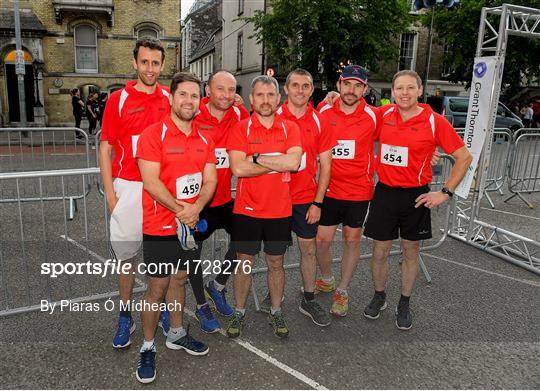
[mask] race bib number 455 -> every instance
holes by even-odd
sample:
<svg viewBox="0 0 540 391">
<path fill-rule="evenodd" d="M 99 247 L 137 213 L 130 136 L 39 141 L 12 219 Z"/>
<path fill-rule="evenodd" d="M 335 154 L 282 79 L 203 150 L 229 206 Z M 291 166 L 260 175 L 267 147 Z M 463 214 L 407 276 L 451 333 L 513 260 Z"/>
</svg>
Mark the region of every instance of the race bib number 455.
<svg viewBox="0 0 540 391">
<path fill-rule="evenodd" d="M 332 159 L 354 159 L 355 155 L 355 140 L 337 140 L 337 144 L 332 150 Z"/>
<path fill-rule="evenodd" d="M 392 146 L 393 145 L 381 144 L 381 163 L 388 165 L 396 166 L 401 167 L 408 167 L 408 147 Z"/>
<path fill-rule="evenodd" d="M 202 181 L 202 173 L 197 173 L 185 175 L 176 179 L 176 199 L 188 199 L 192 198 L 196 196 L 200 193 Z"/>
</svg>

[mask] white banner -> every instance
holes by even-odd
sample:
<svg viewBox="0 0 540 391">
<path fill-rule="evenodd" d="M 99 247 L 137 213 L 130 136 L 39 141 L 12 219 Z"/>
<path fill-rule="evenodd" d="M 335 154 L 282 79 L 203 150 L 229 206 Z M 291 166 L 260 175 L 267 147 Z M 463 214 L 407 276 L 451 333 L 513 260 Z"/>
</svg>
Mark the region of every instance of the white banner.
<svg viewBox="0 0 540 391">
<path fill-rule="evenodd" d="M 487 133 L 490 120 L 495 114 L 499 95 L 495 88 L 497 79 L 501 76 L 498 71 L 502 64 L 498 61 L 498 57 L 493 56 L 491 57 L 479 57 L 475 58 L 468 111 L 465 127 L 464 141 L 466 146 L 472 155 L 473 160 L 464 178 L 455 190 L 455 194 L 465 199 L 467 198 L 473 181 Z M 492 108 L 492 96 L 495 95 L 496 100 Z"/>
</svg>

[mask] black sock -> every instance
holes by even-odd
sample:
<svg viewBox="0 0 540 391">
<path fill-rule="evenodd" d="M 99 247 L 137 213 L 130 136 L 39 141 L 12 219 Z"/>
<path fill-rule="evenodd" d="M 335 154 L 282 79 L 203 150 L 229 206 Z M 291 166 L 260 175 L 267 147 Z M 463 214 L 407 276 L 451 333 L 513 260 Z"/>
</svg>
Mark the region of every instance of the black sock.
<svg viewBox="0 0 540 391">
<path fill-rule="evenodd" d="M 233 272 L 236 265 L 236 264 L 231 262 L 236 258 L 236 254 L 235 252 L 230 245 L 229 248 L 226 254 L 225 255 L 225 260 L 227 260 L 232 263 L 230 269 L 226 271 L 228 263 L 228 261 L 226 264 L 222 264 L 223 269 L 221 273 L 216 276 L 215 281 L 222 285 L 226 285 L 229 277 L 232 273 L 231 268 Z"/>
<path fill-rule="evenodd" d="M 386 294 L 384 290 L 380 291 L 376 291 L 375 289 L 375 297 L 379 298 L 380 299 L 385 300 L 386 296 Z"/>
<path fill-rule="evenodd" d="M 409 304 L 410 296 L 405 296 L 402 294 L 400 298 L 400 303 L 404 303 Z"/>
<path fill-rule="evenodd" d="M 314 300 L 315 297 L 314 292 L 310 292 L 304 291 L 303 296 L 304 294 L 304 298 L 306 301 L 310 301 Z"/>
<path fill-rule="evenodd" d="M 204 295 L 204 288 L 202 268 L 198 267 L 199 268 L 193 268 L 195 272 L 191 272 L 191 267 L 188 276 L 189 282 L 192 288 L 195 298 L 197 305 L 202 305 L 206 303 L 206 299 Z"/>
<path fill-rule="evenodd" d="M 129 310 L 121 310 L 119 316 L 122 317 L 131 317 L 131 311 Z"/>
</svg>

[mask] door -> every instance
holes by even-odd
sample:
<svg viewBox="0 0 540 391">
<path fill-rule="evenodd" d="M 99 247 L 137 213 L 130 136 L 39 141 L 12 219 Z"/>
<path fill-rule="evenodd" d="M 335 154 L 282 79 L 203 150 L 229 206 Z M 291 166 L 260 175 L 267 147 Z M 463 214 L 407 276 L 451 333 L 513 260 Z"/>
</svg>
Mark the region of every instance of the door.
<svg viewBox="0 0 540 391">
<path fill-rule="evenodd" d="M 17 76 L 15 73 L 15 64 L 5 64 L 8 98 L 9 122 L 20 122 L 20 112 L 18 90 L 18 83 Z M 25 92 L 26 110 L 27 122 L 34 122 L 34 117 L 33 107 L 34 105 L 34 91 L 33 68 L 31 64 L 25 64 L 25 71 L 24 80 Z"/>
</svg>

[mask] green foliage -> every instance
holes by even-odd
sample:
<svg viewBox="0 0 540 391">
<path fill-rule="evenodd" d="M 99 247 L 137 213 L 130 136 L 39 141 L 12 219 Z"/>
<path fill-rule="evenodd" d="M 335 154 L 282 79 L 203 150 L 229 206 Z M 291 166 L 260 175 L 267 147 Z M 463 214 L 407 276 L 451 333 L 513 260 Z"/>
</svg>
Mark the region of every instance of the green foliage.
<svg viewBox="0 0 540 391">
<path fill-rule="evenodd" d="M 337 79 L 340 62 L 350 60 L 354 63 L 366 66 L 373 71 L 377 71 L 381 61 L 395 59 L 399 53 L 399 35 L 410 27 L 411 19 L 409 14 L 410 2 L 405 0 L 269 0 L 270 11 L 266 14 L 258 12 L 252 17 L 242 19 L 252 22 L 255 28 L 254 36 L 259 43 L 263 42 L 267 53 L 287 69 L 299 67 L 305 68 L 315 75 L 320 74 L 323 80 L 331 83 Z"/>
<path fill-rule="evenodd" d="M 503 1 L 499 0 L 461 0 L 459 7 L 449 10 L 442 8 L 437 8 L 435 15 L 434 26 L 439 43 L 445 43 L 448 47 L 448 52 L 444 60 L 453 70 L 449 77 L 452 82 L 465 82 L 469 88 L 472 76 L 472 68 L 476 51 L 481 13 L 482 7 L 496 7 L 502 5 Z M 520 90 L 523 74 L 529 79 L 533 76 L 540 77 L 540 40 L 536 39 L 510 36 L 507 48 L 503 80 L 503 90 L 505 94 L 512 95 Z M 540 9 L 540 0 L 505 0 L 504 3 L 517 5 Z M 427 12 L 422 18 L 423 25 L 429 26 L 431 13 Z M 498 29 L 498 19 L 493 19 L 494 27 Z"/>
</svg>

